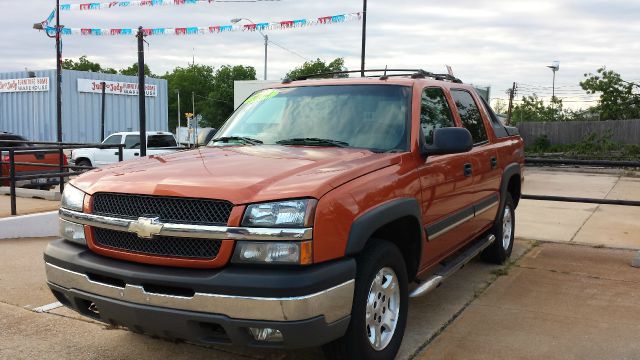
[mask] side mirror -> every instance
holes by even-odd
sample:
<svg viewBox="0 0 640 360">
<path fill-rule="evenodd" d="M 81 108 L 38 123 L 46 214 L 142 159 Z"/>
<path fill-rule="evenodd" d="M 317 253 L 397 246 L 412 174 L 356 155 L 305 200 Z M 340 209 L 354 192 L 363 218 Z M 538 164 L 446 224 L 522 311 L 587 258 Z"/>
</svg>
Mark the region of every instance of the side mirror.
<svg viewBox="0 0 640 360">
<path fill-rule="evenodd" d="M 433 131 L 433 144 L 426 145 L 422 152 L 424 156 L 462 153 L 470 151 L 473 146 L 473 140 L 469 131 L 465 128 L 453 127 L 447 128 L 438 128 Z"/>
</svg>

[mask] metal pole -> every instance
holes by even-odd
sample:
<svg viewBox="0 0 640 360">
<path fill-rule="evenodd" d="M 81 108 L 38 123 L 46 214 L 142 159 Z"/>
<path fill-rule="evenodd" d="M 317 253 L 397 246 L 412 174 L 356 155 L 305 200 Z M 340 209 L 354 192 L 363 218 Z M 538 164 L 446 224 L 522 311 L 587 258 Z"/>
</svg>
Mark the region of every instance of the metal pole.
<svg viewBox="0 0 640 360">
<path fill-rule="evenodd" d="M 105 137 L 105 119 L 106 99 L 106 82 L 102 81 L 104 82 L 101 82 L 102 90 L 102 99 L 101 120 L 101 142 L 103 142 Z"/>
<path fill-rule="evenodd" d="M 61 87 L 62 79 L 62 64 L 61 41 L 60 16 L 60 1 L 56 0 L 56 84 L 56 109 L 57 131 L 57 142 L 61 144 L 63 140 L 62 119 L 62 91 Z M 64 152 L 60 147 L 58 161 L 59 159 L 59 171 L 60 173 L 64 172 Z M 61 194 L 64 190 L 64 184 L 65 178 L 61 176 L 59 179 Z"/>
<path fill-rule="evenodd" d="M 195 149 L 197 146 L 197 120 L 195 120 L 196 115 L 195 114 L 195 92 L 192 92 L 192 120 L 194 128 L 194 140 L 193 144 Z"/>
<path fill-rule="evenodd" d="M 181 126 L 181 118 L 180 101 L 180 94 L 179 90 L 177 90 L 178 104 L 178 128 L 182 127 Z M 177 130 L 176 132 L 178 132 Z"/>
<path fill-rule="evenodd" d="M 553 76 L 552 89 L 552 100 L 555 100 L 555 83 L 556 71 L 554 68 L 553 72 Z"/>
<path fill-rule="evenodd" d="M 267 78 L 267 68 L 268 50 L 268 35 L 264 35 L 265 45 L 264 67 L 264 79 L 266 82 Z"/>
<path fill-rule="evenodd" d="M 145 92 L 144 55 L 144 37 L 143 28 L 139 27 L 137 36 L 138 40 L 138 84 L 139 110 L 140 132 L 140 157 L 144 157 L 147 153 L 146 124 L 146 115 Z"/>
<path fill-rule="evenodd" d="M 363 14 L 362 35 L 362 40 L 361 61 L 361 76 L 363 77 L 365 76 L 364 72 L 365 68 L 366 45 L 366 32 L 367 10 L 367 0 L 363 0 Z"/>
<path fill-rule="evenodd" d="M 15 175 L 16 177 L 15 170 L 15 150 L 9 150 L 9 163 L 10 189 L 11 215 L 17 215 L 16 202 L 16 184 Z"/>
</svg>

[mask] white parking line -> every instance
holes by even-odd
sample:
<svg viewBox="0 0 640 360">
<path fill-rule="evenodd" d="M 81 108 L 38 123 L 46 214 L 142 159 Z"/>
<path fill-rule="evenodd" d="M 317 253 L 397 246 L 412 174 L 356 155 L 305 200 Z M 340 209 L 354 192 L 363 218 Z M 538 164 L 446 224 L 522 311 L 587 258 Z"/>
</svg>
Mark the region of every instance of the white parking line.
<svg viewBox="0 0 640 360">
<path fill-rule="evenodd" d="M 41 313 L 49 311 L 63 306 L 60 302 L 56 302 L 52 303 L 45 305 L 32 309 L 34 311 L 38 313 Z"/>
</svg>

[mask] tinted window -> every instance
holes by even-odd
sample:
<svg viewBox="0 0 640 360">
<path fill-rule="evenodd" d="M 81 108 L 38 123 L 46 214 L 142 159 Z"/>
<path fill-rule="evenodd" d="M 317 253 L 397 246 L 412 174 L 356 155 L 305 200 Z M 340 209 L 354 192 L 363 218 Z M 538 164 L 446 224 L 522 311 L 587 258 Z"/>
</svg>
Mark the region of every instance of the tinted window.
<svg viewBox="0 0 640 360">
<path fill-rule="evenodd" d="M 167 135 L 152 135 L 148 136 L 148 147 L 152 148 L 154 147 L 156 148 L 175 147 L 177 146 L 175 139 L 173 135 Z"/>
<path fill-rule="evenodd" d="M 451 92 L 455 102 L 464 127 L 470 131 L 475 144 L 487 141 L 487 135 L 481 115 L 477 106 L 469 92 L 461 90 L 453 90 Z"/>
<path fill-rule="evenodd" d="M 122 136 L 120 135 L 114 135 L 110 136 L 102 142 L 104 143 L 102 144 L 110 144 L 108 145 L 115 144 L 121 144 L 121 140 Z"/>
<path fill-rule="evenodd" d="M 423 92 L 421 104 L 421 125 L 427 145 L 433 143 L 433 131 L 438 128 L 451 127 L 455 126 L 453 119 L 452 114 L 442 89 L 438 88 L 426 88 Z"/>
<path fill-rule="evenodd" d="M 140 139 L 139 135 L 127 135 L 125 139 L 125 148 L 128 149 L 139 149 L 140 147 Z"/>
<path fill-rule="evenodd" d="M 17 135 L 0 135 L 0 147 L 28 147 L 32 145 L 28 143 L 10 143 L 2 140 L 13 141 L 27 141 L 27 139 Z"/>
<path fill-rule="evenodd" d="M 247 99 L 234 113 L 216 137 L 242 136 L 257 139 L 266 144 L 275 144 L 289 139 L 302 138 L 315 138 L 335 140 L 346 143 L 351 147 L 366 148 L 376 151 L 405 150 L 408 146 L 408 132 L 407 127 L 410 104 L 411 87 L 388 85 L 341 85 L 339 86 L 313 86 L 270 89 L 257 92 Z"/>
</svg>

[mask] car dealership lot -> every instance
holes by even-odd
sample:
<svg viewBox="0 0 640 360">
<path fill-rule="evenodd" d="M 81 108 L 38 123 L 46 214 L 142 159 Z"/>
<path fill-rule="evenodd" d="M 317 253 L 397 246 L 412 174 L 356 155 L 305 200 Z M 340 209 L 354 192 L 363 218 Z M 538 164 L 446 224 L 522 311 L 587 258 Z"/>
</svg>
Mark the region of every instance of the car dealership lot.
<svg viewBox="0 0 640 360">
<path fill-rule="evenodd" d="M 476 358 L 533 359 L 542 358 L 565 359 L 631 358 L 640 352 L 635 338 L 640 320 L 640 270 L 628 266 L 640 246 L 640 209 L 632 207 L 563 203 L 523 200 L 518 208 L 516 233 L 519 238 L 514 249 L 513 264 L 504 267 L 488 265 L 478 260 L 472 262 L 433 292 L 422 298 L 411 300 L 408 326 L 399 358 L 458 359 Z M 45 283 L 42 252 L 49 239 L 0 240 L 0 355 L 2 359 L 36 359 L 45 358 L 86 359 L 155 359 L 162 358 L 185 359 L 277 359 L 322 358 L 319 348 L 289 352 L 258 350 L 222 346 L 212 349 L 154 339 L 96 323 L 64 308 L 35 312 L 38 308 L 55 302 Z M 640 200 L 640 179 L 616 173 L 601 174 L 529 169 L 523 192 L 531 194 L 562 195 Z"/>
</svg>

